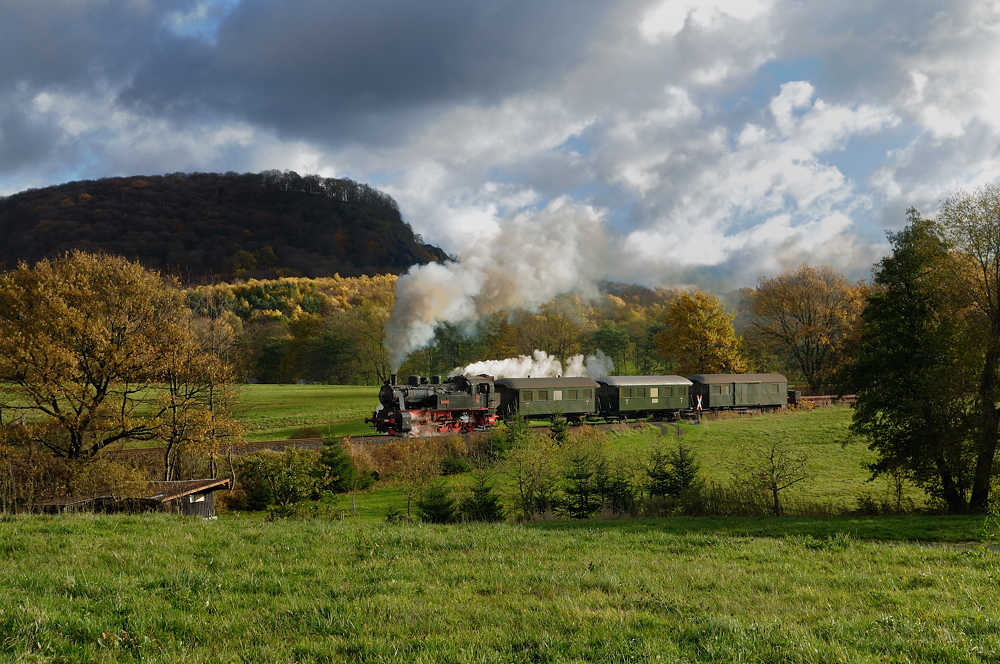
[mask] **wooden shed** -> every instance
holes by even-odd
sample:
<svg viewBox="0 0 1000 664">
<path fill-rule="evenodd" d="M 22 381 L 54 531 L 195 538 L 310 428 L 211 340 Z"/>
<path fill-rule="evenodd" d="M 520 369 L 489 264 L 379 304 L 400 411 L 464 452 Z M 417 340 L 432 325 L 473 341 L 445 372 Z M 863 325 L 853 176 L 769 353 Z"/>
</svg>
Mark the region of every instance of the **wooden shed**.
<svg viewBox="0 0 1000 664">
<path fill-rule="evenodd" d="M 207 518 L 215 518 L 214 491 L 230 487 L 230 479 L 205 479 L 168 482 L 160 481 L 149 482 L 146 490 L 140 498 L 119 498 L 110 490 L 94 494 L 66 496 L 41 502 L 36 505 L 44 512 L 68 512 L 87 511 L 112 513 L 154 511 L 187 515 L 195 515 Z"/>
<path fill-rule="evenodd" d="M 150 496 L 143 499 L 156 507 L 156 511 L 189 515 L 197 515 L 207 519 L 215 517 L 214 496 L 215 491 L 228 488 L 231 480 L 227 479 L 208 479 L 166 482 L 149 482 Z"/>
</svg>

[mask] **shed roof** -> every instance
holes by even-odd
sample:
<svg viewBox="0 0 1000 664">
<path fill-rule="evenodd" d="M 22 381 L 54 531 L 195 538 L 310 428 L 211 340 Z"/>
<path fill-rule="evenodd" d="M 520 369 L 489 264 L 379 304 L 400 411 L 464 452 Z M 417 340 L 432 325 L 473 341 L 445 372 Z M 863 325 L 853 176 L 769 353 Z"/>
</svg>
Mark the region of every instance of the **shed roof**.
<svg viewBox="0 0 1000 664">
<path fill-rule="evenodd" d="M 219 489 L 228 487 L 230 482 L 228 478 L 222 479 L 207 479 L 167 482 L 149 482 L 148 493 L 144 498 L 164 502 L 196 493 L 200 493 L 209 489 Z"/>
<path fill-rule="evenodd" d="M 96 495 L 80 495 L 66 496 L 50 499 L 36 503 L 39 506 L 67 507 L 73 505 L 79 505 L 88 503 L 105 496 L 101 493 Z"/>
<path fill-rule="evenodd" d="M 582 377 L 567 377 L 565 378 L 504 378 L 495 381 L 495 384 L 507 387 L 513 389 L 542 389 L 565 388 L 597 388 L 598 384 L 594 381 L 590 379 Z"/>
<path fill-rule="evenodd" d="M 639 386 L 676 385 L 689 386 L 693 383 L 686 378 L 676 375 L 661 375 L 659 376 L 607 376 L 597 379 L 597 382 L 613 386 Z"/>
<path fill-rule="evenodd" d="M 733 383 L 787 383 L 786 377 L 782 375 L 774 373 L 762 373 L 758 374 L 701 374 L 688 377 L 691 381 L 704 384 Z"/>
</svg>

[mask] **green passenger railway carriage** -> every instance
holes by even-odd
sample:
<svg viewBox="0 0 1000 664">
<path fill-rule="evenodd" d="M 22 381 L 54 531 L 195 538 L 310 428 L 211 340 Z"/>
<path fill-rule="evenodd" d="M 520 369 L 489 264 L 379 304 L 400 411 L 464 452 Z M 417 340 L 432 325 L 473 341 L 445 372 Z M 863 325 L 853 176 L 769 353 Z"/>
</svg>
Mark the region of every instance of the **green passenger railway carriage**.
<svg viewBox="0 0 1000 664">
<path fill-rule="evenodd" d="M 690 402 L 693 408 L 698 396 L 702 396 L 702 405 L 705 410 L 754 409 L 775 409 L 785 407 L 787 403 L 787 380 L 785 376 L 774 373 L 760 374 L 701 374 L 688 377 L 692 383 Z"/>
<path fill-rule="evenodd" d="M 607 376 L 599 378 L 597 413 L 607 421 L 623 421 L 629 418 L 637 419 L 651 417 L 655 420 L 669 419 L 673 420 L 679 418 L 679 413 L 689 407 L 689 389 L 693 382 L 683 377 L 675 375 L 662 375 L 660 376 Z"/>
<path fill-rule="evenodd" d="M 598 385 L 595 381 L 585 378 L 505 378 L 494 381 L 500 397 L 500 405 L 496 413 L 502 418 L 507 418 L 517 414 L 523 417 L 535 419 L 550 419 L 559 413 L 572 422 L 581 422 L 588 416 L 595 412 L 596 396 Z"/>
</svg>

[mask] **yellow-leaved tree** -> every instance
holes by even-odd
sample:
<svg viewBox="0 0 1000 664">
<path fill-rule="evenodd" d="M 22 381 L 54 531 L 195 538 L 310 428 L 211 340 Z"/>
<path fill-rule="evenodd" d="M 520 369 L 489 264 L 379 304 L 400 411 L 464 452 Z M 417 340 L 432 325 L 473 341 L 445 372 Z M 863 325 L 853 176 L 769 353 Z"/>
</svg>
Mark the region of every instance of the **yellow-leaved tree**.
<svg viewBox="0 0 1000 664">
<path fill-rule="evenodd" d="M 714 294 L 697 291 L 682 293 L 671 302 L 661 320 L 663 329 L 653 337 L 653 341 L 660 355 L 667 361 L 673 363 L 674 371 L 682 375 L 724 373 L 740 373 L 746 371 L 746 364 L 741 353 L 741 341 L 734 331 L 733 324 L 734 316 L 727 313 L 724 306 Z"/>
<path fill-rule="evenodd" d="M 179 390 L 174 380 L 204 382 L 204 374 L 214 361 L 198 346 L 181 293 L 155 273 L 123 258 L 74 251 L 54 260 L 42 260 L 32 267 L 22 264 L 16 269 L 0 276 L 0 382 L 4 383 L 2 407 L 24 414 L 24 424 L 8 437 L 13 444 L 34 443 L 71 462 L 91 460 L 111 444 L 160 438 L 186 441 L 203 440 L 217 414 L 204 415 L 204 402 L 196 391 Z"/>
</svg>

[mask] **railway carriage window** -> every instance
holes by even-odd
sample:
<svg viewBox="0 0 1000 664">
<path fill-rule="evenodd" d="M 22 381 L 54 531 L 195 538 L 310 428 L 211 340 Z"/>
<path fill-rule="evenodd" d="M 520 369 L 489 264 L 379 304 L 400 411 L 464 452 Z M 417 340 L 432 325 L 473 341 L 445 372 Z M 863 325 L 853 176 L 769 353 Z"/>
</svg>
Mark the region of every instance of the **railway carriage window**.
<svg viewBox="0 0 1000 664">
<path fill-rule="evenodd" d="M 719 385 L 710 385 L 710 395 L 719 395 L 723 393 L 722 390 L 723 386 Z"/>
<path fill-rule="evenodd" d="M 577 400 L 578 398 L 578 390 L 568 390 L 567 395 L 567 399 L 570 400 Z"/>
<path fill-rule="evenodd" d="M 659 389 L 656 387 L 652 387 L 649 392 L 649 396 L 652 398 L 657 398 L 659 395 Z"/>
<path fill-rule="evenodd" d="M 646 389 L 644 388 L 636 388 L 636 397 L 640 398 L 644 398 L 646 395 Z"/>
<path fill-rule="evenodd" d="M 558 401 L 562 400 L 562 394 L 563 394 L 561 390 L 554 390 L 553 393 L 553 399 L 554 401 Z"/>
<path fill-rule="evenodd" d="M 666 397 L 670 397 L 674 396 L 674 388 L 672 387 L 665 387 L 664 390 L 664 396 Z"/>
<path fill-rule="evenodd" d="M 592 398 L 592 393 L 591 389 L 586 389 L 584 390 L 583 391 L 583 398 L 588 400 Z"/>
<path fill-rule="evenodd" d="M 621 392 L 620 396 L 624 398 L 629 398 L 632 396 L 632 392 L 631 388 L 621 388 Z"/>
<path fill-rule="evenodd" d="M 722 388 L 722 392 L 720 392 L 724 395 L 726 395 L 730 394 L 730 385 L 723 385 Z"/>
<path fill-rule="evenodd" d="M 779 384 L 776 383 L 771 385 L 771 389 L 770 391 L 776 394 L 779 392 Z"/>
<path fill-rule="evenodd" d="M 533 401 L 533 390 L 523 390 L 521 393 L 521 397 L 522 401 Z"/>
<path fill-rule="evenodd" d="M 537 400 L 542 401 L 547 401 L 548 399 L 548 391 L 546 390 L 538 390 L 537 393 Z"/>
</svg>

